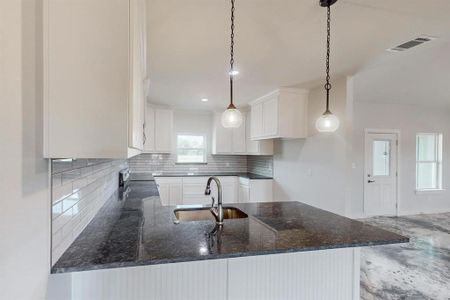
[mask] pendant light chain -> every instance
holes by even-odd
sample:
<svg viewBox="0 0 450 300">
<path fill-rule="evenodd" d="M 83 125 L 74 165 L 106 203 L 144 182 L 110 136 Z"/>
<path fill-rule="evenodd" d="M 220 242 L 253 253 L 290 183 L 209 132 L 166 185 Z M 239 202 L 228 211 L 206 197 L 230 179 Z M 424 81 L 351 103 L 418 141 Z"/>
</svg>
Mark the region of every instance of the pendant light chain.
<svg viewBox="0 0 450 300">
<path fill-rule="evenodd" d="M 330 26 L 331 20 L 331 15 L 330 2 L 328 2 L 327 11 L 327 43 L 326 64 L 326 83 L 324 87 L 326 90 L 327 95 L 326 96 L 326 112 L 324 113 L 331 113 L 329 109 L 329 101 L 330 91 L 332 87 L 330 83 L 330 53 L 331 25 Z"/>
<path fill-rule="evenodd" d="M 234 61 L 234 18 L 235 4 L 235 0 L 231 0 L 231 32 L 230 39 L 231 37 L 230 52 L 230 74 L 229 72 L 230 78 L 230 104 L 229 108 L 235 108 L 234 104 L 233 103 L 233 81 Z"/>
</svg>

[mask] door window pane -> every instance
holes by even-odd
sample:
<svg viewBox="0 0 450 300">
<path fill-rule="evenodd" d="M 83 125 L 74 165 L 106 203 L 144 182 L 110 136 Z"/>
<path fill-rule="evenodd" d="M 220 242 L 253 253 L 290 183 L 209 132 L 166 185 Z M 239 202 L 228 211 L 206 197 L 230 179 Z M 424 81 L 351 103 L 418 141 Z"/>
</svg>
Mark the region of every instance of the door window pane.
<svg viewBox="0 0 450 300">
<path fill-rule="evenodd" d="M 373 143 L 373 176 L 390 176 L 390 141 L 375 140 Z"/>
</svg>

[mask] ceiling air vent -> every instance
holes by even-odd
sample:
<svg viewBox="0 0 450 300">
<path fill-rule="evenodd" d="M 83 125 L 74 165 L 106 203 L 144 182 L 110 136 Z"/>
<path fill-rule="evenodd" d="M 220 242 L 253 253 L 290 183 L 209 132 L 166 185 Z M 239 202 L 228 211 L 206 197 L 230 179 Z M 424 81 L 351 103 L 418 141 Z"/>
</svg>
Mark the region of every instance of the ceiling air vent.
<svg viewBox="0 0 450 300">
<path fill-rule="evenodd" d="M 435 37 L 427 36 L 423 35 L 413 40 L 411 40 L 395 47 L 386 50 L 393 52 L 402 52 L 408 50 L 412 48 L 431 41 L 436 39 Z"/>
</svg>

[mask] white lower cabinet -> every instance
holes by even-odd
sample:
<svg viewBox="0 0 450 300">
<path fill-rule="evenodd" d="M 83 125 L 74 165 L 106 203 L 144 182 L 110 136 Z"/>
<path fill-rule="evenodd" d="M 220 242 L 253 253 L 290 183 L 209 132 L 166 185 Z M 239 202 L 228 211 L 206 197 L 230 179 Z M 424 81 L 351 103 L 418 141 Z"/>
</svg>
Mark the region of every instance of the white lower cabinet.
<svg viewBox="0 0 450 300">
<path fill-rule="evenodd" d="M 249 185 L 241 184 L 240 182 L 239 187 L 239 202 L 242 203 L 246 203 L 250 202 L 250 190 Z"/>
<path fill-rule="evenodd" d="M 182 204 L 186 205 L 195 204 L 211 204 L 210 196 L 207 196 L 204 194 L 208 178 L 209 177 L 182 177 L 183 185 L 183 199 Z"/>
<path fill-rule="evenodd" d="M 256 202 L 273 202 L 273 179 L 257 179 L 239 178 L 239 203 Z"/>
<path fill-rule="evenodd" d="M 162 205 L 194 205 L 196 204 L 207 205 L 212 203 L 211 196 L 217 200 L 217 187 L 214 181 L 211 184 L 211 195 L 209 196 L 204 195 L 208 177 L 156 177 L 155 180 L 157 184 L 161 200 Z M 252 180 L 245 178 L 233 176 L 218 177 L 222 185 L 222 199 L 225 204 L 229 203 L 268 202 L 272 201 L 272 179 L 267 180 L 263 179 Z"/>
<path fill-rule="evenodd" d="M 156 180 L 158 191 L 159 192 L 162 205 L 179 205 L 183 204 L 183 193 L 182 195 L 183 187 L 182 178 L 176 177 L 161 177 Z"/>
</svg>

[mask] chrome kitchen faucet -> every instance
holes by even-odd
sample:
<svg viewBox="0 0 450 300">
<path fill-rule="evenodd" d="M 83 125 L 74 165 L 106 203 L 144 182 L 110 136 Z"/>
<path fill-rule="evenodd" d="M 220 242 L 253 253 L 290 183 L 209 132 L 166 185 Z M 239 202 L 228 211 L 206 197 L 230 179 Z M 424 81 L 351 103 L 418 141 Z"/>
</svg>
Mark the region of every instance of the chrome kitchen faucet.
<svg viewBox="0 0 450 300">
<path fill-rule="evenodd" d="M 218 192 L 218 196 L 217 207 L 214 207 L 215 201 L 215 199 L 212 195 L 212 202 L 210 211 L 211 211 L 216 220 L 216 224 L 220 226 L 223 225 L 224 215 L 224 213 L 222 203 L 222 188 L 220 180 L 216 177 L 214 176 L 210 176 L 212 177 L 209 177 L 205 191 L 205 195 L 211 195 L 211 190 L 210 185 L 212 180 L 213 181 L 214 180 L 217 186 Z"/>
</svg>

